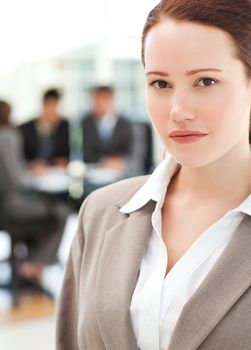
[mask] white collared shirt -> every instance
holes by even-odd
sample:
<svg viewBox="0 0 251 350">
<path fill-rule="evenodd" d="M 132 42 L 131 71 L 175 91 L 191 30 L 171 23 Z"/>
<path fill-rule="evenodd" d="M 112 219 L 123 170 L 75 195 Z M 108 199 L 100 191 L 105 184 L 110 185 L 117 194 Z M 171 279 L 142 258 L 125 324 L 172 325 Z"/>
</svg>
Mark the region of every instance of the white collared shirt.
<svg viewBox="0 0 251 350">
<path fill-rule="evenodd" d="M 120 211 L 124 213 L 130 213 L 139 209 L 152 199 L 157 202 L 151 219 L 153 230 L 141 264 L 139 277 L 132 297 L 130 311 L 138 347 L 142 350 L 167 350 L 174 329 L 183 307 L 201 283 L 217 260 L 232 237 L 234 231 L 243 218 L 244 213 L 251 215 L 251 194 L 246 198 L 238 207 L 228 212 L 219 220 L 204 231 L 173 267 L 165 277 L 168 255 L 165 244 L 162 239 L 162 225 L 161 209 L 164 201 L 166 190 L 171 178 L 180 166 L 169 156 L 159 165 L 147 181 Z"/>
<path fill-rule="evenodd" d="M 105 114 L 97 120 L 96 124 L 99 136 L 102 141 L 106 142 L 110 140 L 111 138 L 118 119 L 117 116 L 110 114 Z"/>
</svg>

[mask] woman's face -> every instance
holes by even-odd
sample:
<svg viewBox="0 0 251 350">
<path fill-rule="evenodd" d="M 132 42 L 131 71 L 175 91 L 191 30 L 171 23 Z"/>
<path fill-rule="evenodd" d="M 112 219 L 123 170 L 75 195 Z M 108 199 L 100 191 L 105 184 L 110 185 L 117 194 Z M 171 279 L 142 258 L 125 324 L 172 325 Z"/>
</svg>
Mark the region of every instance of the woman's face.
<svg viewBox="0 0 251 350">
<path fill-rule="evenodd" d="M 155 128 L 169 153 L 181 164 L 190 167 L 199 167 L 212 163 L 230 152 L 238 157 L 241 151 L 248 149 L 248 139 L 249 119 L 251 104 L 251 84 L 245 72 L 243 63 L 236 58 L 234 45 L 230 37 L 223 31 L 216 28 L 189 22 L 177 22 L 167 19 L 151 29 L 146 38 L 145 47 L 145 64 L 147 103 L 149 113 Z"/>
</svg>

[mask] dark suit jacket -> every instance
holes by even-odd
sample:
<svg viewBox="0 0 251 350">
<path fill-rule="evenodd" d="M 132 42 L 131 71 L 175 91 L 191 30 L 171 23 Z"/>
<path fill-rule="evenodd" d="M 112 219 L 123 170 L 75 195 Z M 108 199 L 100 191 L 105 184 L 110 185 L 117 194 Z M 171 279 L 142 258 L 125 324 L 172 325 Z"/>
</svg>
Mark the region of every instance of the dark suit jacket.
<svg viewBox="0 0 251 350">
<path fill-rule="evenodd" d="M 52 135 L 53 144 L 51 158 L 48 160 L 52 162 L 54 158 L 63 157 L 68 159 L 70 154 L 69 139 L 69 124 L 67 120 L 61 119 L 57 127 L 54 131 Z M 39 150 L 39 136 L 35 126 L 36 120 L 35 119 L 20 125 L 20 131 L 22 132 L 24 141 L 24 152 L 25 158 L 29 161 L 34 160 L 38 158 Z"/>
<path fill-rule="evenodd" d="M 112 137 L 109 141 L 105 143 L 100 139 L 97 128 L 95 122 L 95 118 L 90 114 L 84 118 L 83 123 L 83 158 L 86 163 L 95 163 L 99 161 L 102 157 L 120 155 L 125 156 L 129 155 L 132 149 L 133 136 L 132 127 L 129 121 L 119 116 L 116 124 L 114 128 Z"/>
<path fill-rule="evenodd" d="M 59 307 L 57 326 L 57 350 L 138 350 L 130 315 L 130 308 L 131 298 L 136 284 L 141 262 L 152 231 L 151 217 L 155 202 L 151 201 L 141 208 L 128 215 L 118 211 L 145 182 L 146 177 L 137 177 L 114 184 L 94 192 L 87 198 L 82 207 L 79 217 L 79 227 L 73 243 L 67 266 Z M 243 219 L 220 257 L 191 298 L 184 306 L 174 330 L 168 350 L 246 350 L 251 349 L 251 217 L 245 214 Z"/>
</svg>

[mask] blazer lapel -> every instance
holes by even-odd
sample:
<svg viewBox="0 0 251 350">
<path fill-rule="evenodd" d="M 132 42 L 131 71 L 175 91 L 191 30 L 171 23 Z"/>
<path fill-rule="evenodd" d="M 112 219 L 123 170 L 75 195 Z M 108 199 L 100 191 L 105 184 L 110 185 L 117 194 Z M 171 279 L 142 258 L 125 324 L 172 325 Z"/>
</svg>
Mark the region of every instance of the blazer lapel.
<svg viewBox="0 0 251 350">
<path fill-rule="evenodd" d="M 229 243 L 218 260 L 201 285 L 184 307 L 175 328 L 168 350 L 192 350 L 197 349 L 213 329 L 251 284 L 251 265 L 250 261 L 251 247 L 251 218 L 246 214 Z"/>
<path fill-rule="evenodd" d="M 128 215 L 120 213 L 125 217 L 120 223 L 107 232 L 105 238 L 100 258 L 96 286 L 96 308 L 97 320 L 101 335 L 107 350 L 137 350 L 137 345 L 133 330 L 130 314 L 130 309 L 131 298 L 136 284 L 141 262 L 152 230 L 151 221 L 151 215 L 154 208 L 154 202 L 150 200 L 143 208 Z"/>
</svg>

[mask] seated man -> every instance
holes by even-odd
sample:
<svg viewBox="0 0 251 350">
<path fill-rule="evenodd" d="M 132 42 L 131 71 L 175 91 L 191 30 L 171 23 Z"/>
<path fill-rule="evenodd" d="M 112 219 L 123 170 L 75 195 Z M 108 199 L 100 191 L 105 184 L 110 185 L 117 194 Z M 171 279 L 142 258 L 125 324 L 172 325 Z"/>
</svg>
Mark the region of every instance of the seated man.
<svg viewBox="0 0 251 350">
<path fill-rule="evenodd" d="M 102 167 L 104 167 L 122 170 L 126 167 L 127 158 L 132 150 L 133 136 L 132 127 L 130 122 L 115 112 L 114 103 L 113 88 L 109 86 L 97 86 L 92 93 L 92 109 L 85 117 L 83 121 L 83 158 L 85 163 L 95 163 Z"/>
<path fill-rule="evenodd" d="M 41 115 L 37 118 L 25 123 L 20 126 L 20 131 L 22 132 L 24 141 L 24 153 L 25 157 L 28 162 L 31 169 L 40 172 L 46 170 L 49 165 L 64 167 L 67 165 L 69 158 L 69 126 L 68 121 L 62 119 L 58 112 L 58 106 L 60 99 L 60 95 L 59 91 L 55 89 L 45 91 L 43 98 L 43 106 Z"/>
</svg>

